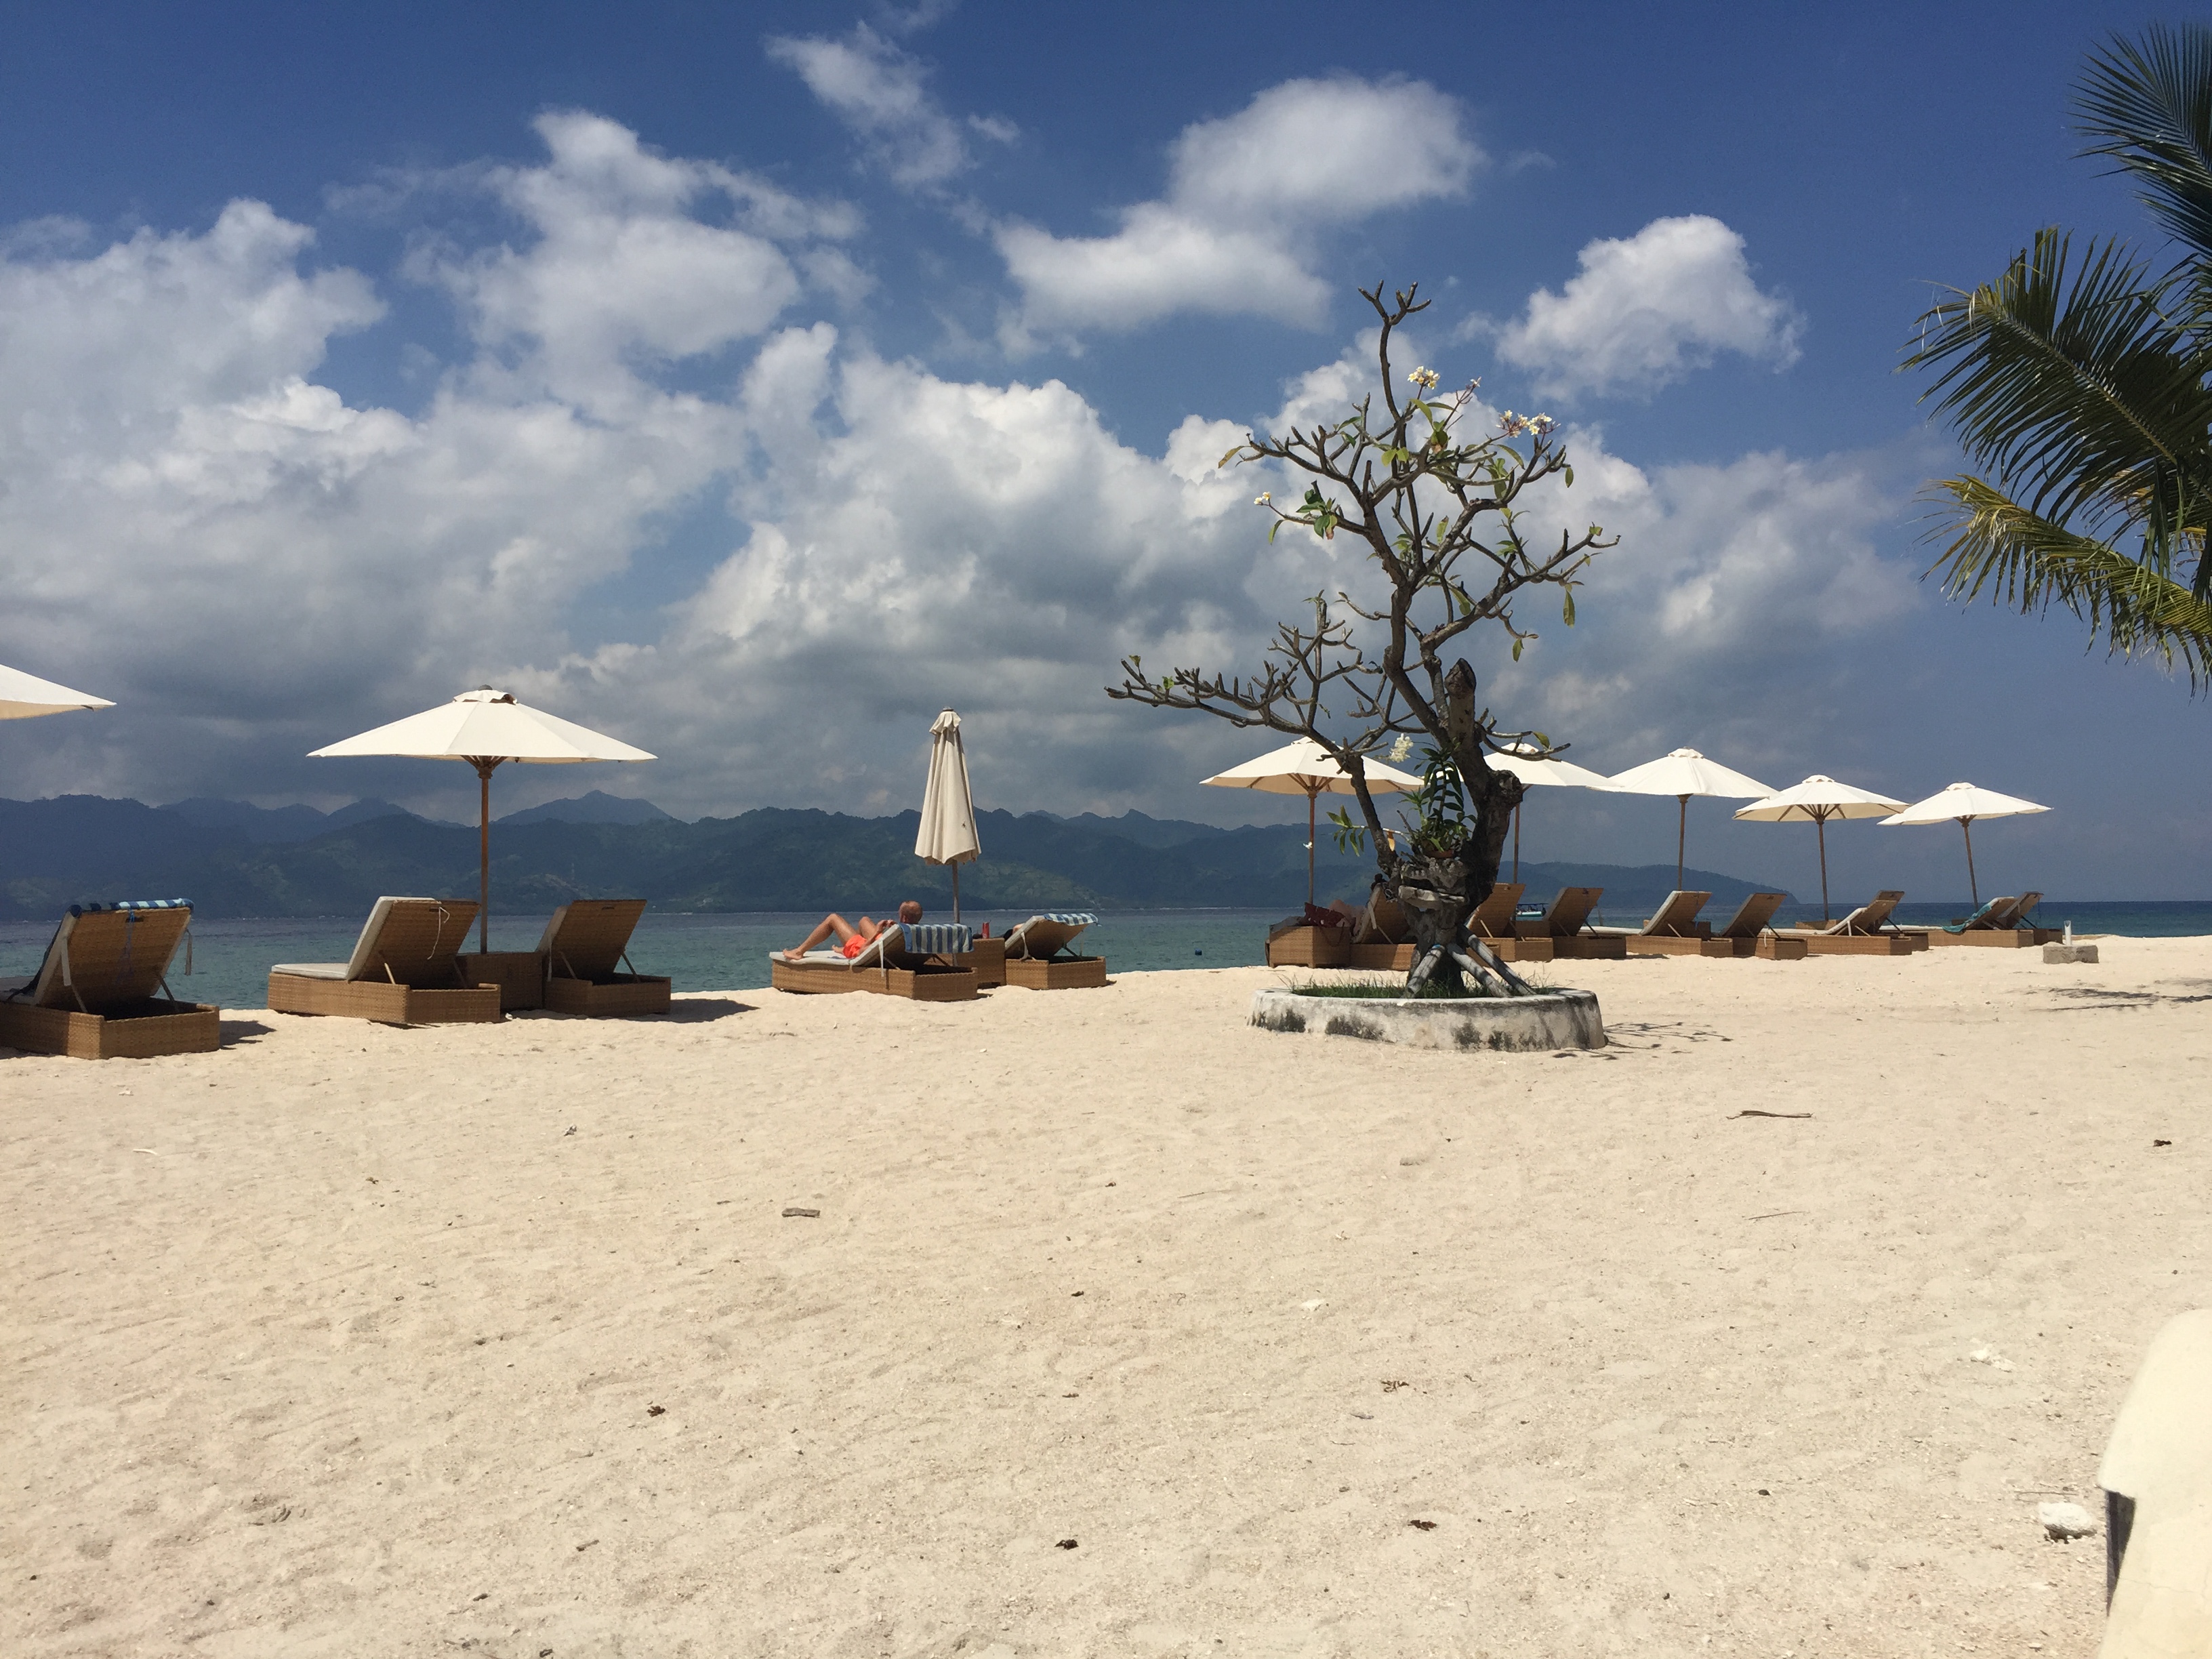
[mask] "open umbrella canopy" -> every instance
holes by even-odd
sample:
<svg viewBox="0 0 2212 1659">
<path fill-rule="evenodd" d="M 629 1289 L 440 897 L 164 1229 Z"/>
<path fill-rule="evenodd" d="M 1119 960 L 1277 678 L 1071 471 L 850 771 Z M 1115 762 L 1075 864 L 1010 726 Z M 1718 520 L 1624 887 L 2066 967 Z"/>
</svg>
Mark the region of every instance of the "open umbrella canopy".
<svg viewBox="0 0 2212 1659">
<path fill-rule="evenodd" d="M 1953 783 L 1936 793 L 1899 810 L 1882 821 L 1887 825 L 1922 825 L 1952 821 L 2044 812 L 2050 808 L 1963 781 Z"/>
<path fill-rule="evenodd" d="M 1734 817 L 1740 820 L 1772 822 L 1797 820 L 1820 823 L 1841 818 L 1882 817 L 1900 809 L 1902 804 L 1886 797 L 1840 782 L 1824 775 L 1814 775 L 1790 788 L 1768 796 L 1735 811 Z"/>
<path fill-rule="evenodd" d="M 1613 789 L 1613 782 L 1604 775 L 1558 758 L 1528 745 L 1510 745 L 1485 757 L 1485 763 L 1492 770 L 1512 775 L 1530 787 L 1550 786 L 1589 787 L 1601 790 Z"/>
<path fill-rule="evenodd" d="M 1553 757 L 1547 751 L 1528 744 L 1509 744 L 1484 757 L 1486 765 L 1493 771 L 1512 775 L 1529 787 L 1574 787 L 1603 790 L 1613 788 L 1606 776 Z M 1512 880 L 1518 880 L 1521 806 L 1515 808 Z"/>
<path fill-rule="evenodd" d="M 654 755 L 516 702 L 511 695 L 486 686 L 459 695 L 446 704 L 315 750 L 310 757 L 395 757 L 556 763 L 650 761 Z"/>
<path fill-rule="evenodd" d="M 103 708 L 113 707 L 112 702 L 73 690 L 12 668 L 0 665 L 0 719 L 29 718 L 75 710 Z"/>
<path fill-rule="evenodd" d="M 481 686 L 441 706 L 310 752 L 310 757 L 398 757 L 459 760 L 473 764 L 480 778 L 480 951 L 488 951 L 489 780 L 493 769 L 506 761 L 535 763 L 651 761 L 654 755 L 516 702 L 511 694 Z"/>
<path fill-rule="evenodd" d="M 959 921 L 958 864 L 980 856 L 980 841 L 975 824 L 972 797 L 957 713 L 948 708 L 941 712 L 931 728 L 932 749 L 915 854 L 927 862 L 951 866 L 954 887 L 954 921 Z"/>
<path fill-rule="evenodd" d="M 1301 738 L 1279 749 L 1202 781 L 1207 786 L 1254 789 L 1264 793 L 1312 796 L 1319 793 L 1354 793 L 1349 776 L 1317 742 Z M 1421 781 L 1370 757 L 1363 765 L 1370 793 L 1419 790 Z"/>
<path fill-rule="evenodd" d="M 1816 823 L 1819 840 L 1824 921 L 1829 917 L 1828 887 L 1825 860 L 1825 823 L 1832 819 L 1881 817 L 1900 808 L 1900 802 L 1843 783 L 1824 775 L 1813 775 L 1795 786 L 1738 809 L 1733 816 L 1739 820 L 1771 822 L 1811 821 Z"/>
<path fill-rule="evenodd" d="M 1687 799 L 1694 795 L 1749 799 L 1775 793 L 1771 787 L 1711 761 L 1693 749 L 1683 748 L 1609 778 L 1609 787 L 1616 792 L 1657 795 L 1673 795 L 1678 799 L 1678 890 L 1681 884 L 1685 862 Z"/>
<path fill-rule="evenodd" d="M 1773 794 L 1772 787 L 1711 760 L 1693 749 L 1681 748 L 1659 758 L 1610 777 L 1607 783 L 1615 791 L 1644 794 L 1751 799 Z"/>
<path fill-rule="evenodd" d="M 1978 877 L 1974 868 L 1970 826 L 1975 819 L 2044 812 L 2050 808 L 1960 781 L 1881 821 L 1886 826 L 1923 825 L 1957 821 L 1964 836 L 1970 875 L 1970 889 L 1976 909 L 1979 908 Z"/>
<path fill-rule="evenodd" d="M 1321 792 L 1349 795 L 1355 793 L 1349 775 L 1319 744 L 1310 738 L 1299 738 L 1279 749 L 1202 781 L 1207 786 L 1251 789 L 1264 793 L 1306 796 L 1309 801 L 1309 903 L 1313 898 L 1316 798 Z M 1370 793 L 1419 791 L 1422 781 L 1370 757 L 1364 760 L 1362 767 Z"/>
</svg>

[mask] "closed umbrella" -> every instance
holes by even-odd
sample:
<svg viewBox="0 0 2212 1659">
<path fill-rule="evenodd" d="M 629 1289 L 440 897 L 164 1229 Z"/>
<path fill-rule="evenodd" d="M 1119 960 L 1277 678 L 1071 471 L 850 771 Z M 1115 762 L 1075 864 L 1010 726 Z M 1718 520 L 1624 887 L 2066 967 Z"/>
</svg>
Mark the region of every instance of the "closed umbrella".
<svg viewBox="0 0 2212 1659">
<path fill-rule="evenodd" d="M 516 702 L 512 695 L 483 686 L 456 696 L 448 703 L 313 751 L 310 757 L 393 756 L 466 761 L 476 768 L 480 780 L 480 951 L 488 951 L 489 888 L 489 787 L 491 772 L 504 761 L 533 763 L 650 761 L 654 755 Z"/>
<path fill-rule="evenodd" d="M 1832 819 L 1880 817 L 1899 810 L 1901 803 L 1838 781 L 1823 775 L 1814 775 L 1797 785 L 1737 810 L 1734 815 L 1739 820 L 1775 822 L 1808 819 L 1816 823 L 1819 836 L 1824 922 L 1830 919 L 1828 886 L 1825 860 L 1825 823 Z"/>
<path fill-rule="evenodd" d="M 1681 888 L 1685 863 L 1687 801 L 1692 795 L 1747 799 L 1773 794 L 1771 787 L 1710 760 L 1693 749 L 1683 748 L 1609 778 L 1609 787 L 1622 793 L 1676 796 L 1680 804 L 1678 820 L 1678 890 Z"/>
<path fill-rule="evenodd" d="M 0 665 L 0 720 L 36 717 L 76 710 L 104 708 L 114 706 L 111 701 L 82 693 L 17 670 Z"/>
<path fill-rule="evenodd" d="M 960 921 L 958 865 L 980 856 L 980 844 L 957 713 L 948 708 L 941 712 L 931 728 L 932 749 L 915 848 L 916 855 L 931 863 L 951 866 L 952 874 L 954 922 Z"/>
<path fill-rule="evenodd" d="M 1348 795 L 1355 793 L 1350 777 L 1316 741 L 1302 738 L 1276 750 L 1202 781 L 1207 786 L 1249 789 L 1279 794 L 1304 794 L 1309 801 L 1309 904 L 1313 901 L 1316 798 L 1321 792 Z M 1421 781 L 1370 757 L 1363 763 L 1370 793 L 1411 792 L 1419 790 Z"/>
<path fill-rule="evenodd" d="M 1960 825 L 1965 840 L 1974 908 L 1979 909 L 1978 880 L 1974 869 L 1970 824 L 1978 817 L 1992 817 L 2043 812 L 2050 808 L 1960 781 L 1881 821 L 1885 826 L 1931 824 L 1955 819 Z"/>
<path fill-rule="evenodd" d="M 1528 786 L 1574 787 L 1607 790 L 1613 787 L 1605 776 L 1550 756 L 1548 752 L 1528 744 L 1510 744 L 1486 757 L 1486 763 L 1492 770 L 1512 775 Z M 1513 880 L 1518 881 L 1518 871 L 1521 807 L 1516 804 L 1514 823 Z"/>
</svg>

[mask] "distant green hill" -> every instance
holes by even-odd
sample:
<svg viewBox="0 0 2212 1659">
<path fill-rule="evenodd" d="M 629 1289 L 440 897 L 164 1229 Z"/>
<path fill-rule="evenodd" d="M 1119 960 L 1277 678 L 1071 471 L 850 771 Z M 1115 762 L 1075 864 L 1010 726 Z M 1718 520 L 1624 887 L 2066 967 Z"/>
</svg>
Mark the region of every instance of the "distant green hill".
<svg viewBox="0 0 2212 1659">
<path fill-rule="evenodd" d="M 194 802 L 191 813 L 81 795 L 32 802 L 0 801 L 0 921 L 51 918 L 71 902 L 187 896 L 208 916 L 355 915 L 383 894 L 473 895 L 477 888 L 477 831 L 387 810 L 300 840 L 272 840 L 263 821 L 217 810 L 234 804 Z M 504 822 L 493 826 L 493 896 L 498 913 L 544 915 L 571 896 L 642 896 L 658 909 L 700 912 L 809 911 L 889 905 L 912 896 L 936 912 L 951 902 L 951 872 L 915 858 L 915 812 L 870 820 L 815 811 L 761 809 L 732 818 L 631 823 Z M 1305 896 L 1304 829 L 1293 825 L 1227 829 L 1129 815 L 1121 819 L 986 811 L 977 816 L 986 856 L 961 870 L 963 902 L 981 909 L 1086 908 L 1110 910 L 1228 907 L 1293 910 Z M 1568 884 L 1606 886 L 1606 913 L 1649 912 L 1674 883 L 1671 866 L 1522 866 L 1532 897 Z M 1322 842 L 1316 861 L 1319 896 L 1364 897 L 1372 867 Z M 1761 884 L 1712 872 L 1691 872 L 1688 878 L 1729 904 Z"/>
</svg>

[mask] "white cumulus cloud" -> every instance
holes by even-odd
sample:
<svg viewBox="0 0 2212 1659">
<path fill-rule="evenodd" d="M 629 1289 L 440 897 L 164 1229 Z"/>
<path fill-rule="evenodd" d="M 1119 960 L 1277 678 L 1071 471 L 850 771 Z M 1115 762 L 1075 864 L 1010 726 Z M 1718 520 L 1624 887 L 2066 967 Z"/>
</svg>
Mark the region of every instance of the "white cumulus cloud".
<svg viewBox="0 0 2212 1659">
<path fill-rule="evenodd" d="M 633 368 L 708 353 L 763 333 L 802 291 L 799 264 L 822 271 L 819 285 L 849 298 L 852 273 L 836 244 L 858 231 L 858 216 L 842 204 L 808 204 L 758 180 L 712 163 L 664 158 L 640 143 L 635 132 L 599 116 L 574 112 L 544 115 L 534 125 L 550 155 L 543 166 L 492 169 L 483 181 L 536 234 L 526 246 L 501 246 L 465 253 L 438 249 L 417 264 L 459 301 L 476 338 L 489 348 L 523 344 L 549 382 L 586 400 L 626 388 Z"/>
<path fill-rule="evenodd" d="M 253 203 L 234 204 L 212 225 L 88 247 L 21 241 L 0 258 L 0 658 L 117 699 L 116 710 L 10 735 L 10 792 L 338 798 L 376 790 L 457 816 L 473 809 L 465 769 L 350 768 L 303 751 L 488 681 L 660 754 L 634 787 L 682 813 L 805 804 L 877 812 L 913 804 L 930 717 L 947 702 L 962 709 L 983 804 L 1057 810 L 1248 811 L 1188 798 L 1187 783 L 1254 752 L 1253 734 L 1107 701 L 1118 658 L 1248 671 L 1308 595 L 1361 580 L 1358 548 L 1291 532 L 1271 544 L 1253 495 L 1279 479 L 1213 465 L 1248 427 L 1222 410 L 1125 440 L 1069 385 L 957 378 L 881 354 L 817 312 L 793 250 L 837 246 L 838 210 L 763 194 L 711 165 L 657 155 L 611 122 L 556 117 L 543 166 L 482 173 L 489 201 L 521 216 L 531 240 L 440 252 L 437 269 L 476 351 L 412 412 L 348 401 L 322 369 L 330 341 L 383 315 L 374 283 L 360 271 L 313 269 L 311 233 Z M 1687 725 L 1697 710 L 1737 707 L 1814 732 L 1838 720 L 1832 672 L 1911 599 L 1909 575 L 1876 546 L 1893 497 L 1855 464 L 1763 454 L 1649 473 L 1577 434 L 1577 489 L 1534 510 L 1565 523 L 1595 517 L 1626 538 L 1593 575 L 1573 631 L 1551 625 L 1518 666 L 1470 642 L 1502 714 L 1585 742 Z M 1263 429 L 1338 411 L 1372 374 L 1360 344 L 1289 381 Z M 1190 144 L 1187 173 L 1222 192 L 1258 188 L 1218 133 Z M 528 775 L 501 780 L 502 805 L 580 786 Z M 668 552 L 669 524 L 698 525 L 688 563 Z"/>
<path fill-rule="evenodd" d="M 941 185 L 974 164 L 966 136 L 971 131 L 1003 143 L 1019 136 L 1012 124 L 994 116 L 957 122 L 944 110 L 928 89 L 927 65 L 862 22 L 843 38 L 776 36 L 765 43 L 770 59 L 796 72 L 813 94 L 863 141 L 868 160 L 899 185 L 924 188 Z"/>
<path fill-rule="evenodd" d="M 1135 328 L 1178 313 L 1259 315 L 1310 328 L 1326 319 L 1330 288 L 1313 269 L 1314 239 L 1327 227 L 1463 192 L 1485 156 L 1464 130 L 1457 101 L 1425 82 L 1340 78 L 1294 80 L 1265 90 L 1236 115 L 1188 126 L 1171 147 L 1166 195 L 1122 210 L 1120 228 L 1107 237 L 1062 237 L 1028 223 L 1006 222 L 994 232 L 998 247 L 1023 295 L 1019 314 L 1009 322 L 1008 343 L 1019 346 L 1033 335 Z"/>
<path fill-rule="evenodd" d="M 1630 238 L 1593 240 L 1580 252 L 1580 270 L 1558 294 L 1545 289 L 1531 295 L 1522 315 L 1504 329 L 1498 349 L 1506 362 L 1536 372 L 1546 395 L 1650 392 L 1731 351 L 1780 370 L 1796 361 L 1803 319 L 1786 298 L 1758 289 L 1747 262 L 1743 237 L 1714 217 L 1691 216 L 1656 219 Z"/>
</svg>

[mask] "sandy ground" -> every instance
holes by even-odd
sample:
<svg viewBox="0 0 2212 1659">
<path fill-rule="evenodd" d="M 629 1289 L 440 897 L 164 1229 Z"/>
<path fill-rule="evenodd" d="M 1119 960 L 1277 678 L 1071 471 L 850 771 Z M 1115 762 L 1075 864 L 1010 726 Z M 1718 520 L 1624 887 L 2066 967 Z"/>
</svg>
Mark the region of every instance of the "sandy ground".
<svg viewBox="0 0 2212 1659">
<path fill-rule="evenodd" d="M 2171 1313 L 2212 1301 L 2212 1149 L 2202 1098 L 2212 1038 L 2212 940 L 2106 941 L 2100 967 L 2046 969 L 2037 953 L 1954 950 L 1899 961 L 1562 963 L 1553 975 L 1600 992 L 1614 1046 L 1584 1056 L 1436 1054 L 1250 1030 L 1242 1019 L 1264 969 L 1127 975 L 1103 992 L 1000 992 L 960 1007 L 760 993 L 683 1000 L 672 1020 L 412 1030 L 234 1012 L 222 1054 L 138 1063 L 0 1057 L 6 1376 L 0 1396 L 0 1650 L 9 1655 L 1105 1655 L 2088 1654 L 2101 1621 L 2102 1540 L 2046 1541 L 2034 1505 L 2067 1497 L 2102 1513 L 2094 1473 L 2118 1400 L 2148 1337 Z"/>
</svg>

